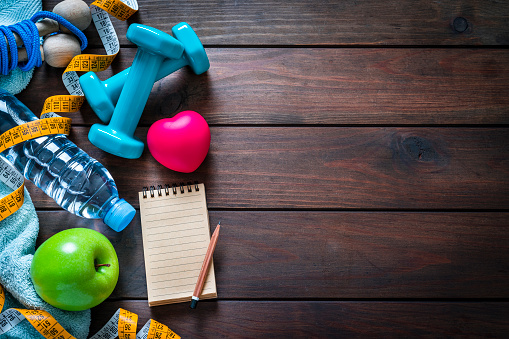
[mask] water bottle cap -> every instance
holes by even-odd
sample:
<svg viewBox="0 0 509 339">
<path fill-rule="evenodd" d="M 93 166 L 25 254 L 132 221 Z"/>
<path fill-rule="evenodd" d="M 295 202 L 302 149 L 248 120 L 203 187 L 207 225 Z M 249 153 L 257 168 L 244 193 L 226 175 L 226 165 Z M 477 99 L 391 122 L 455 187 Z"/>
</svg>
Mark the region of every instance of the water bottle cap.
<svg viewBox="0 0 509 339">
<path fill-rule="evenodd" d="M 123 199 L 120 199 L 108 212 L 104 218 L 103 222 L 114 230 L 118 232 L 122 231 L 132 220 L 136 214 L 136 210 L 127 202 Z"/>
</svg>

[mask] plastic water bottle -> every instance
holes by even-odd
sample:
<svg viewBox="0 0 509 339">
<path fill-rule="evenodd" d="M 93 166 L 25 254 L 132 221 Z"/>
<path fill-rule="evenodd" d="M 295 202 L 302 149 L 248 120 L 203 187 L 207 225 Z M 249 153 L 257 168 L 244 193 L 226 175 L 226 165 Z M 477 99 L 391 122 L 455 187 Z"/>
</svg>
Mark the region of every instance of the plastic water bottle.
<svg viewBox="0 0 509 339">
<path fill-rule="evenodd" d="M 14 166 L 20 172 L 48 195 L 55 200 L 57 204 L 72 213 L 85 218 L 100 218 L 106 224 L 116 231 L 122 231 L 134 218 L 135 210 L 128 202 L 118 197 L 118 192 L 114 180 L 105 167 L 71 142 L 65 135 L 50 135 L 26 141 L 0 153 L 0 158 Z M 5 90 L 0 89 L 0 134 L 18 125 L 38 119 L 30 110 L 15 97 Z"/>
</svg>

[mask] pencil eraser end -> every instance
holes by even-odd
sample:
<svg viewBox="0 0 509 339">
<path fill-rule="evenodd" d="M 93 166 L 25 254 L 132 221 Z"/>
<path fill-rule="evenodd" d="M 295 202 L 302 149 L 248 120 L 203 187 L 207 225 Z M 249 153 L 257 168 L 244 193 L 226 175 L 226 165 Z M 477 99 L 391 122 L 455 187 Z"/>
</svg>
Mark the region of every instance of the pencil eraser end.
<svg viewBox="0 0 509 339">
<path fill-rule="evenodd" d="M 197 301 L 199 300 L 193 299 L 192 299 L 191 303 L 190 308 L 195 309 L 197 304 Z"/>
</svg>

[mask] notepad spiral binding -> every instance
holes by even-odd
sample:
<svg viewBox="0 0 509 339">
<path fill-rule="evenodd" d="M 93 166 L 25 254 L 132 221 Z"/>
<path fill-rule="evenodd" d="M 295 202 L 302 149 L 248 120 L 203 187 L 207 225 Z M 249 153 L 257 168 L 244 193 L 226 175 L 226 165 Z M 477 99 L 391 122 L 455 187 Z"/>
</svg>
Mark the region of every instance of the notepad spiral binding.
<svg viewBox="0 0 509 339">
<path fill-rule="evenodd" d="M 172 192 L 175 196 L 177 194 L 177 190 L 178 186 L 182 195 L 185 191 L 185 186 L 187 186 L 187 191 L 192 193 L 192 189 L 193 183 L 189 182 L 185 183 L 181 182 L 180 184 L 173 183 L 171 187 L 172 191 Z M 149 192 L 152 199 L 155 195 L 156 187 L 155 189 L 155 186 L 145 187 L 147 186 L 143 187 L 143 197 L 145 200 L 148 196 L 147 192 Z M 163 186 L 165 186 L 164 191 L 166 196 L 170 195 L 170 185 L 166 184 Z M 157 185 L 157 192 L 158 196 L 162 196 L 162 192 L 163 188 L 162 185 Z M 194 181 L 195 192 L 199 191 L 198 181 Z"/>
</svg>

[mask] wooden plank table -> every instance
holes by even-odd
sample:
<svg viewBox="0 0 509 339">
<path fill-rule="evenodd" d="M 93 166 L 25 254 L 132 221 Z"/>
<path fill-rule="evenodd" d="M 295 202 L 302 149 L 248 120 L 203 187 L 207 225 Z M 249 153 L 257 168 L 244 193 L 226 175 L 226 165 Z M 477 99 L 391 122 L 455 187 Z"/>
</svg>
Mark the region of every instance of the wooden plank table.
<svg viewBox="0 0 509 339">
<path fill-rule="evenodd" d="M 127 230 L 117 234 L 99 221 L 81 219 L 63 210 L 32 185 L 28 185 L 40 219 L 39 244 L 58 231 L 71 227 L 91 227 L 104 233 L 116 247 L 121 266 L 120 280 L 111 298 L 92 310 L 91 334 L 95 333 L 119 306 L 140 314 L 139 325 L 152 318 L 165 324 L 184 338 L 429 336 L 436 337 L 505 337 L 509 331 L 508 281 L 509 277 L 509 45 L 508 1 L 334 1 L 330 0 L 272 1 L 139 1 L 140 11 L 125 23 L 113 19 L 122 47 L 111 68 L 98 75 L 104 79 L 130 66 L 137 48 L 124 38 L 129 23 L 140 22 L 168 32 L 181 20 L 190 23 L 204 44 L 212 65 L 205 75 L 196 76 L 187 68 L 156 82 L 135 135 L 145 141 L 148 127 L 157 120 L 187 109 L 200 112 L 211 126 L 212 144 L 205 162 L 192 174 L 174 172 L 158 164 L 146 149 L 141 158 L 127 161 L 92 147 L 86 136 L 91 124 L 100 122 L 86 103 L 73 117 L 71 140 L 110 169 L 122 197 L 139 209 L 137 193 L 144 186 L 195 180 L 206 183 L 211 226 L 221 219 L 222 229 L 214 259 L 219 299 L 201 302 L 195 311 L 187 303 L 148 308 L 139 212 Z M 44 66 L 37 70 L 28 88 L 17 97 L 36 113 L 40 111 L 45 97 L 65 93 L 60 70 Z M 103 54 L 97 34 L 91 27 L 85 31 L 91 42 L 87 52 Z M 44 1 L 44 9 L 51 10 L 58 0 Z"/>
</svg>

